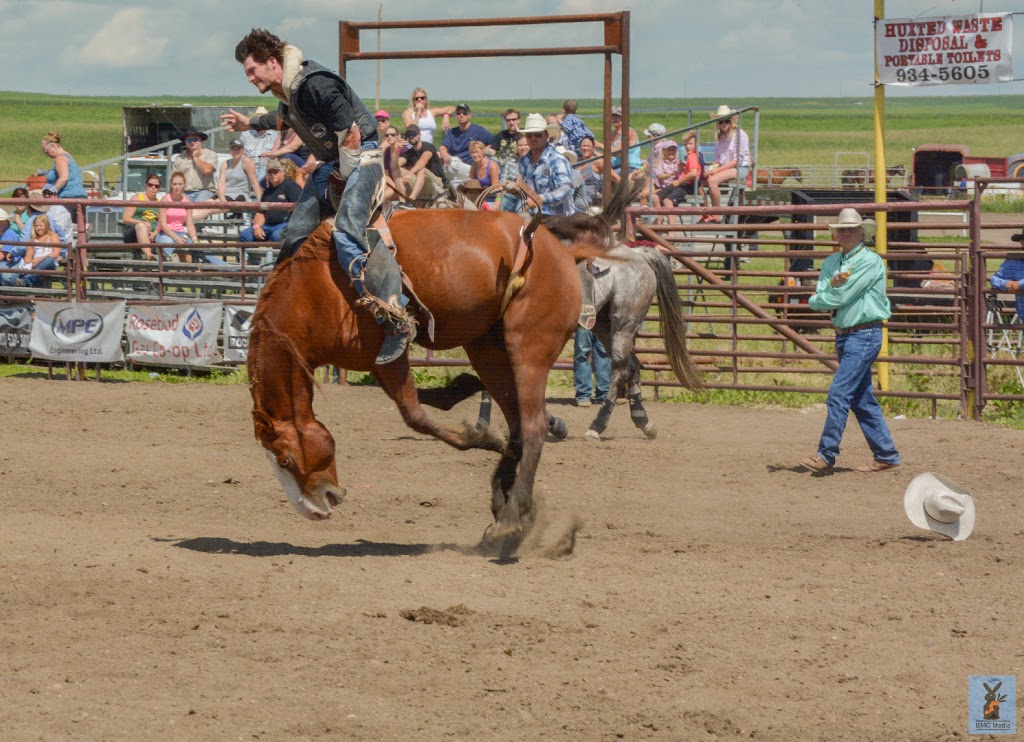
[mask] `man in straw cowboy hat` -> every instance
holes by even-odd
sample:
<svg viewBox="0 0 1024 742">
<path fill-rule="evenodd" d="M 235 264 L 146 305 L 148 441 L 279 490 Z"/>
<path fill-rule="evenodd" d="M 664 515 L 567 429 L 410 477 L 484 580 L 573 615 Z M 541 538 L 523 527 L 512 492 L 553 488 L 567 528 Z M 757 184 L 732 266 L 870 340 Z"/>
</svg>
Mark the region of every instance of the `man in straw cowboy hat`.
<svg viewBox="0 0 1024 742">
<path fill-rule="evenodd" d="M 334 219 L 333 237 L 338 259 L 377 322 L 385 327 L 385 340 L 375 362 L 381 366 L 399 359 L 415 333 L 415 321 L 405 308 L 409 299 L 403 295 L 400 269 L 391 253 L 375 234 L 366 234 L 370 215 L 383 196 L 383 157 L 376 121 L 357 94 L 342 77 L 313 61 L 305 59 L 301 50 L 264 29 L 253 29 L 235 47 L 235 60 L 241 64 L 248 80 L 262 93 L 269 92 L 281 102 L 275 112 L 251 117 L 232 110 L 220 117 L 225 128 L 234 133 L 252 129 L 294 130 L 318 163 L 306 183 L 283 236 L 281 258 L 292 255 L 332 209 L 327 194 L 332 175 L 346 181 Z"/>
<path fill-rule="evenodd" d="M 881 350 L 882 322 L 891 316 L 890 304 L 886 294 L 886 272 L 883 260 L 864 244 L 875 235 L 876 224 L 872 219 L 863 219 L 853 207 L 841 210 L 837 223 L 828 224 L 840 250 L 824 260 L 814 295 L 808 301 L 813 309 L 832 313 L 839 364 L 829 390 L 827 401 L 827 417 L 816 454 L 800 461 L 801 465 L 813 471 L 824 472 L 831 470 L 840 452 L 840 445 L 850 410 L 854 412 L 874 457 L 872 464 L 857 468 L 858 472 L 880 472 L 897 467 L 902 463 L 872 388 L 871 366 Z"/>
</svg>

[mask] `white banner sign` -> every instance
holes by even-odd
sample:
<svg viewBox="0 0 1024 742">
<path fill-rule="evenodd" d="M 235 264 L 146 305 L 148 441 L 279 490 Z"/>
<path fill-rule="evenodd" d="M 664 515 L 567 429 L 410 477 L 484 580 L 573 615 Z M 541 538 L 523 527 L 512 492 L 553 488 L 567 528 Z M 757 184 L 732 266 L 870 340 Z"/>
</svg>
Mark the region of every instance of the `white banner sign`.
<svg viewBox="0 0 1024 742">
<path fill-rule="evenodd" d="M 886 85 L 907 86 L 1011 82 L 1013 78 L 1011 54 L 1012 42 L 1012 17 L 1010 13 L 991 13 L 974 15 L 895 19 L 882 19 L 876 22 L 876 58 L 879 82 Z"/>
<path fill-rule="evenodd" d="M 124 329 L 125 301 L 76 303 L 36 301 L 29 347 L 33 357 L 47 360 L 98 363 L 113 363 L 123 361 L 124 357 L 121 345 L 121 337 Z"/>
<path fill-rule="evenodd" d="M 129 308 L 125 331 L 128 339 L 128 358 L 134 362 L 171 366 L 210 365 L 220 362 L 223 358 L 217 347 L 217 337 L 221 322 L 222 303 L 194 305 L 134 306 Z"/>
<path fill-rule="evenodd" d="M 247 355 L 250 325 L 253 312 L 252 308 L 230 306 L 225 306 L 223 333 L 224 356 L 226 361 L 244 363 L 247 359 Z"/>
<path fill-rule="evenodd" d="M 27 304 L 15 304 L 13 305 L 0 306 L 0 355 L 29 356 L 29 346 L 32 322 L 31 305 Z"/>
</svg>

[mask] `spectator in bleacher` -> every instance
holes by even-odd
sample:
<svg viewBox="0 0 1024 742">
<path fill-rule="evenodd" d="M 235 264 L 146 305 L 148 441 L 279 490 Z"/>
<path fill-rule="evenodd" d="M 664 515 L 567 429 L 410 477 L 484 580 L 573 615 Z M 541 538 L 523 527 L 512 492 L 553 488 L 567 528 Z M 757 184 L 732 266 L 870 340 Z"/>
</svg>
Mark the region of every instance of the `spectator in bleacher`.
<svg viewBox="0 0 1024 742">
<path fill-rule="evenodd" d="M 0 207 L 0 270 L 19 267 L 26 250 L 24 246 L 11 245 L 7 243 L 22 241 L 21 235 L 14 230 L 12 225 L 13 215 Z M 17 275 L 13 274 L 0 273 L 0 285 L 14 285 Z"/>
<path fill-rule="evenodd" d="M 222 164 L 217 186 L 217 195 L 219 200 L 226 201 L 238 201 L 245 202 L 253 200 L 258 200 L 263 191 L 257 179 L 254 162 L 245 154 L 243 144 L 240 139 L 233 139 L 229 146 L 230 158 Z M 252 212 L 245 212 L 246 216 Z"/>
<path fill-rule="evenodd" d="M 543 214 L 569 216 L 576 212 L 572 199 L 573 187 L 572 168 L 565 156 L 558 153 L 550 143 L 546 120 L 540 113 L 530 113 L 522 130 L 528 141 L 529 151 L 519 162 L 520 175 L 518 185 L 526 194 L 532 208 L 539 208 Z"/>
<path fill-rule="evenodd" d="M 559 116 L 553 114 L 546 116 L 548 134 L 550 143 L 557 148 L 561 147 L 569 150 L 569 139 L 561 128 Z"/>
<path fill-rule="evenodd" d="M 19 236 L 26 233 L 27 228 L 26 221 L 29 206 L 24 205 L 20 205 L 11 207 L 10 215 L 12 220 L 11 227 Z M 11 198 L 29 198 L 29 189 L 23 186 L 18 186 L 12 191 Z"/>
<path fill-rule="evenodd" d="M 142 258 L 146 260 L 153 260 L 155 257 L 152 250 L 149 246 L 155 240 L 159 227 L 159 216 L 157 207 L 130 206 L 125 208 L 122 220 L 126 228 L 123 234 L 123 241 L 127 244 L 138 244 Z M 144 191 L 133 196 L 130 200 L 137 201 L 157 201 L 159 191 L 162 185 L 160 177 L 154 173 L 146 178 Z"/>
<path fill-rule="evenodd" d="M 398 131 L 395 126 L 387 125 L 384 130 L 382 137 L 382 146 L 385 190 L 384 191 L 384 200 L 407 200 L 406 182 L 402 180 L 400 160 L 402 149 Z"/>
<path fill-rule="evenodd" d="M 480 141 L 486 146 L 492 146 L 494 138 L 488 130 L 472 122 L 471 108 L 463 102 L 454 107 L 458 125 L 446 132 L 438 150 L 445 173 L 450 181 L 463 181 L 469 177 L 470 159 L 469 146 L 472 141 Z"/>
<path fill-rule="evenodd" d="M 163 248 L 165 256 L 172 259 L 176 256 L 176 251 L 181 246 L 194 243 L 197 239 L 196 230 L 191 209 L 178 208 L 169 206 L 160 210 L 158 220 L 160 231 L 155 240 L 158 244 L 176 246 Z M 185 193 L 185 177 L 183 173 L 175 171 L 171 175 L 169 191 L 161 201 L 169 204 L 185 202 L 189 200 Z M 192 262 L 192 254 L 184 249 L 177 257 L 183 262 Z"/>
<path fill-rule="evenodd" d="M 249 129 L 238 134 L 238 139 L 242 142 L 245 154 L 251 158 L 254 164 L 257 179 L 262 189 L 265 184 L 267 154 L 276 147 L 279 137 L 279 132 L 273 129 L 257 131 Z M 261 106 L 255 109 L 253 116 L 263 115 L 269 112 L 265 107 Z"/>
<path fill-rule="evenodd" d="M 655 207 L 666 206 L 671 206 L 678 202 L 680 196 L 675 191 L 684 173 L 685 164 L 678 156 L 678 143 L 668 138 L 655 143 L 655 154 L 650 164 L 651 169 L 649 183 L 652 190 L 652 202 Z M 660 218 L 655 223 L 666 221 Z"/>
<path fill-rule="evenodd" d="M 294 162 L 288 159 L 279 160 L 286 179 L 295 182 L 301 189 L 305 187 L 307 181 L 310 173 L 304 168 L 297 167 Z"/>
<path fill-rule="evenodd" d="M 499 166 L 495 160 L 487 156 L 484 142 L 474 141 L 470 145 L 470 154 L 471 162 L 469 176 L 471 180 L 475 179 L 482 191 L 495 184 L 501 182 Z M 489 199 L 490 205 L 480 205 L 489 211 L 494 201 L 494 195 Z"/>
<path fill-rule="evenodd" d="M 419 127 L 414 123 L 406 128 L 405 136 L 408 146 L 402 153 L 399 162 L 401 169 L 401 178 L 407 189 L 409 199 L 414 200 L 420 197 L 427 198 L 435 198 L 444 192 L 444 175 L 437 149 L 431 144 L 424 142 Z"/>
<path fill-rule="evenodd" d="M 989 279 L 990 285 L 998 291 L 1014 294 L 1016 315 L 1024 321 L 1024 291 L 1021 284 L 1024 279 L 1024 254 L 1012 252 Z M 1024 242 L 1024 229 L 1021 233 L 1011 236 L 1011 240 L 1020 243 Z"/>
<path fill-rule="evenodd" d="M 47 183 L 54 186 L 56 194 L 61 198 L 87 198 L 87 193 L 84 187 L 81 170 L 73 158 L 61 145 L 61 135 L 55 131 L 51 131 L 43 137 L 41 144 L 43 152 L 55 162 L 45 174 Z M 78 207 L 73 207 L 69 210 L 73 218 L 77 217 Z"/>
<path fill-rule="evenodd" d="M 73 242 L 76 235 L 71 213 L 66 207 L 57 203 L 45 205 L 45 210 L 52 230 L 57 234 L 61 242 L 68 243 Z M 52 184 L 47 184 L 42 187 L 41 192 L 42 197 L 48 199 L 56 199 L 58 195 L 56 188 Z"/>
<path fill-rule="evenodd" d="M 280 242 L 291 212 L 279 210 L 269 210 L 255 212 L 252 226 L 241 231 L 239 237 L 240 242 L 270 241 Z M 270 160 L 267 165 L 267 186 L 260 199 L 261 203 L 297 203 L 303 190 L 294 181 L 286 178 L 282 167 L 283 163 L 277 160 Z"/>
<path fill-rule="evenodd" d="M 622 108 L 618 105 L 612 105 L 611 110 L 613 133 L 611 145 L 611 171 L 608 175 L 616 184 L 621 178 L 622 167 L 621 158 L 621 153 L 623 145 L 623 125 Z M 629 166 L 631 179 L 636 180 L 644 177 L 638 134 L 631 126 L 626 134 L 627 142 L 627 162 Z"/>
<path fill-rule="evenodd" d="M 599 171 L 601 161 L 584 162 L 589 159 L 595 157 L 595 139 L 591 136 L 584 136 L 580 142 L 580 162 L 573 168 L 582 176 L 587 200 L 591 206 L 600 203 L 603 195 L 603 180 Z"/>
<path fill-rule="evenodd" d="M 38 243 L 27 248 L 21 266 L 21 268 L 39 270 L 56 270 L 61 256 L 60 238 L 51 228 L 48 220 L 44 218 L 36 218 L 32 224 L 32 233 L 28 241 Z M 28 287 L 41 286 L 44 277 L 40 275 L 30 275 L 24 274 L 15 283 Z"/>
<path fill-rule="evenodd" d="M 684 137 L 684 143 L 686 150 L 686 156 L 685 160 L 680 161 L 681 167 L 677 176 L 654 194 L 654 206 L 673 207 L 685 202 L 687 196 L 695 195 L 702 176 L 702 171 L 698 154 L 696 150 L 696 132 L 690 131 Z M 663 147 L 663 153 L 670 156 L 673 148 L 677 150 L 675 141 Z"/>
<path fill-rule="evenodd" d="M 216 170 L 218 159 L 216 152 L 203 146 L 203 142 L 208 140 L 207 134 L 191 127 L 183 134 L 184 149 L 172 159 L 172 170 L 183 174 L 185 181 L 184 195 L 192 202 L 212 200 L 216 193 Z"/>
<path fill-rule="evenodd" d="M 519 161 L 529 153 L 529 139 L 519 130 L 516 142 L 516 158 L 508 162 L 501 172 L 501 181 L 506 184 L 514 184 L 518 183 L 520 173 L 519 166 Z M 522 201 L 512 192 L 507 190 L 502 194 L 501 203 L 501 210 L 518 213 L 522 206 Z"/>
<path fill-rule="evenodd" d="M 267 159 L 289 160 L 301 169 L 310 165 L 311 155 L 310 149 L 302 141 L 294 129 L 289 129 L 284 132 L 278 145 L 265 155 Z"/>
<path fill-rule="evenodd" d="M 596 147 L 597 141 L 594 134 L 577 114 L 578 106 L 577 102 L 573 100 L 566 100 L 563 104 L 563 112 L 559 122 L 567 140 L 567 146 L 578 155 L 582 156 L 580 149 L 580 143 L 584 137 L 589 137 Z"/>
<path fill-rule="evenodd" d="M 713 117 L 722 119 L 717 124 L 718 129 L 716 141 L 716 160 L 708 166 L 706 179 L 712 206 L 717 207 L 721 205 L 721 184 L 727 181 L 737 179 L 741 182 L 745 181 L 751 162 L 750 157 L 749 138 L 746 132 L 736 127 L 737 117 L 727 105 L 720 105 Z M 721 222 L 721 216 L 706 215 L 701 218 L 701 222 Z"/>
<path fill-rule="evenodd" d="M 381 141 L 383 141 L 385 130 L 391 125 L 389 113 L 383 109 L 379 109 L 374 115 L 377 122 L 378 134 L 381 137 Z"/>
<path fill-rule="evenodd" d="M 422 143 L 434 145 L 437 126 L 436 116 L 442 117 L 442 130 L 446 132 L 451 128 L 451 116 L 457 112 L 453 106 L 434 107 L 430 106 L 428 95 L 424 89 L 418 87 L 413 90 L 410 99 L 410 106 L 402 113 L 403 123 L 407 128 L 412 125 L 418 126 L 420 130 Z"/>
<path fill-rule="evenodd" d="M 519 138 L 519 132 L 520 114 L 515 108 L 508 108 L 503 115 L 504 128 L 494 137 L 492 145 L 494 152 L 494 159 L 503 170 L 509 162 L 517 161 L 516 144 Z"/>
</svg>

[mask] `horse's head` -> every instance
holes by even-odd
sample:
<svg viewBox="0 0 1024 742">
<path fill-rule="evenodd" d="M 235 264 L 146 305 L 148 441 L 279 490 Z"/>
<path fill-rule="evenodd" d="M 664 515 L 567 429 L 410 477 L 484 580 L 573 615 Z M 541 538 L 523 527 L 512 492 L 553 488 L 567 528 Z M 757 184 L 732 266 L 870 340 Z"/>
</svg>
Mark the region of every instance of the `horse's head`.
<svg viewBox="0 0 1024 742">
<path fill-rule="evenodd" d="M 256 437 L 264 448 L 276 476 L 294 508 L 302 516 L 312 520 L 324 520 L 331 517 L 333 507 L 341 503 L 345 496 L 345 490 L 337 482 L 334 439 L 325 427 L 314 419 L 300 425 L 290 421 L 274 421 L 262 410 L 254 410 L 253 415 Z"/>
<path fill-rule="evenodd" d="M 802 172 L 800 168 L 794 168 L 792 171 L 792 176 L 797 182 L 802 183 Z"/>
</svg>

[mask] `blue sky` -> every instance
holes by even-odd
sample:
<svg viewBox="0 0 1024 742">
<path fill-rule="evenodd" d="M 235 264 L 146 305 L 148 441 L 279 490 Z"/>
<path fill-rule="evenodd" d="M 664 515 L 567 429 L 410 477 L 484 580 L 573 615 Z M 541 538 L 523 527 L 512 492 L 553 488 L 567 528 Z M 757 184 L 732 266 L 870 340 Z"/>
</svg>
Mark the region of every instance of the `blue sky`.
<svg viewBox="0 0 1024 742">
<path fill-rule="evenodd" d="M 267 27 L 303 49 L 305 55 L 334 68 L 338 62 L 338 20 L 374 21 L 379 3 L 349 0 L 250 0 L 243 3 L 202 0 L 135 3 L 110 0 L 0 0 L 6 39 L 36 39 L 35 44 L 9 44 L 0 89 L 61 94 L 104 95 L 251 95 L 256 91 L 246 83 L 233 56 L 234 44 L 253 26 Z M 712 97 L 726 101 L 734 97 L 870 95 L 873 71 L 872 0 L 525 0 L 514 3 L 425 3 L 420 0 L 388 0 L 383 3 L 383 20 L 412 20 L 444 17 L 437 12 L 455 6 L 459 18 L 575 14 L 630 10 L 633 48 L 631 84 L 633 97 Z M 424 85 L 436 103 L 468 99 L 592 98 L 602 96 L 602 60 L 598 57 L 550 57 L 529 59 L 390 61 L 382 63 L 382 97 L 407 98 L 413 86 Z M 599 24 L 384 33 L 383 49 L 526 47 L 601 44 L 602 34 Z M 886 17 L 930 16 L 1024 10 L 1024 3 L 996 5 L 994 0 L 888 0 Z M 1024 83 L 890 90 L 892 95 L 1024 94 Z M 364 98 L 374 98 L 376 65 L 371 61 L 350 64 L 349 78 Z M 1024 18 L 1019 16 L 1014 43 L 1023 55 Z M 362 33 L 363 49 L 376 48 L 375 33 Z M 47 51 L 27 54 L 29 47 Z"/>
</svg>

